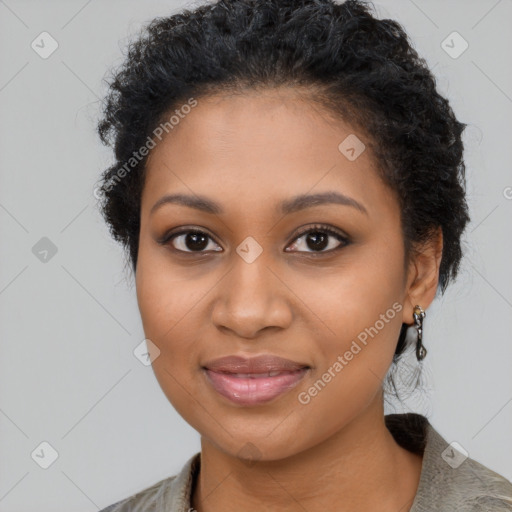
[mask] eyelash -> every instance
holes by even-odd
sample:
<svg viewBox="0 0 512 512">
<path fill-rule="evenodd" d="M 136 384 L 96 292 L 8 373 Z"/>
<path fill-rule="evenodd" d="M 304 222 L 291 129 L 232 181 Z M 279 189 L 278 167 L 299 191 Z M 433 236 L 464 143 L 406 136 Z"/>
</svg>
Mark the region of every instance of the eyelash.
<svg viewBox="0 0 512 512">
<path fill-rule="evenodd" d="M 296 251 L 300 253 L 305 253 L 313 257 L 317 257 L 326 254 L 331 254 L 349 245 L 350 241 L 345 235 L 329 226 L 321 224 L 315 224 L 315 225 L 300 229 L 293 240 L 293 242 L 307 234 L 315 232 L 319 232 L 327 234 L 337 239 L 342 244 L 333 249 L 318 251 Z M 189 228 L 174 232 L 167 233 L 157 242 L 162 245 L 170 245 L 170 242 L 179 236 L 193 233 L 203 235 L 205 235 L 218 245 L 220 245 L 207 232 L 194 228 Z M 208 254 L 204 251 L 185 251 L 171 247 L 175 251 L 184 254 Z M 217 253 L 221 251 L 213 251 Z M 286 251 L 289 252 L 296 252 L 294 251 Z"/>
</svg>

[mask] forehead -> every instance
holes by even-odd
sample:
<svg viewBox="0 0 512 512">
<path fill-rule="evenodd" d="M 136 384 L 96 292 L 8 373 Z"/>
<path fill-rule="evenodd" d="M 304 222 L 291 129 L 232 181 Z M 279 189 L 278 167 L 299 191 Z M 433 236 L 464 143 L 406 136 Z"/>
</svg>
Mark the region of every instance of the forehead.
<svg viewBox="0 0 512 512">
<path fill-rule="evenodd" d="M 342 120 L 330 116 L 320 107 L 292 89 L 278 89 L 260 92 L 197 98 L 197 105 L 181 116 L 179 121 L 151 151 L 147 164 L 147 174 L 143 197 L 143 208 L 149 207 L 164 193 L 180 191 L 185 193 L 206 195 L 223 200 L 242 200 L 246 205 L 272 201 L 289 196 L 332 189 L 360 198 L 363 203 L 376 203 L 379 197 L 389 199 L 389 192 L 378 177 L 367 137 Z M 356 151 L 362 151 L 356 159 L 347 159 L 346 146 L 355 144 Z"/>
</svg>

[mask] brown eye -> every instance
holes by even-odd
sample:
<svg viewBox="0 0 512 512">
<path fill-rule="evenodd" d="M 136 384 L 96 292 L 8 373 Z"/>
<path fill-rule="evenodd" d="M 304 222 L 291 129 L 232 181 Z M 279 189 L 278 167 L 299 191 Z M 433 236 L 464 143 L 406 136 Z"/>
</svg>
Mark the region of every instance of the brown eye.
<svg viewBox="0 0 512 512">
<path fill-rule="evenodd" d="M 341 248 L 348 245 L 349 241 L 347 237 L 327 226 L 316 226 L 302 231 L 291 246 L 293 250 L 297 250 L 300 252 L 330 252 Z"/>
<path fill-rule="evenodd" d="M 214 249 L 215 246 L 219 247 L 211 238 L 207 233 L 197 230 L 187 230 L 172 234 L 166 237 L 161 243 L 166 245 L 171 244 L 176 251 L 187 252 L 203 252 L 207 249 L 217 251 L 222 249 Z"/>
</svg>

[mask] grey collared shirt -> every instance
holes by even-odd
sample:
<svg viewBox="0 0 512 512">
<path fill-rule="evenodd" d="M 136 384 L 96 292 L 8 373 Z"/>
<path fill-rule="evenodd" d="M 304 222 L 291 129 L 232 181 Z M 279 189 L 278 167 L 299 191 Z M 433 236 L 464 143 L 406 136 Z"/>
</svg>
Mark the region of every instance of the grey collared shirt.
<svg viewBox="0 0 512 512">
<path fill-rule="evenodd" d="M 411 451 L 424 454 L 420 479 L 416 495 L 408 512 L 512 512 L 512 483 L 503 477 L 469 457 L 456 445 L 448 443 L 432 426 L 424 416 L 409 413 L 385 415 L 386 424 L 398 444 Z M 100 511 L 101 512 L 194 512 L 191 503 L 191 492 L 200 469 L 200 453 L 196 453 L 185 464 L 178 474 L 162 480 L 149 487 Z"/>
</svg>

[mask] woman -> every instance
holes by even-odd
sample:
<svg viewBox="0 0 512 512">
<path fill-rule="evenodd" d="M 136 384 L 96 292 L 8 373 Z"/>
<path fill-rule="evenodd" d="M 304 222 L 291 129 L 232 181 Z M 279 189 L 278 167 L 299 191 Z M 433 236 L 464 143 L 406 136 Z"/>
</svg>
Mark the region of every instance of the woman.
<svg viewBox="0 0 512 512">
<path fill-rule="evenodd" d="M 462 255 L 460 240 L 469 219 L 465 193 L 462 133 L 465 125 L 457 120 L 447 100 L 436 91 L 434 78 L 398 23 L 374 18 L 365 3 L 351 0 L 339 5 L 330 0 L 221 0 L 174 16 L 154 20 L 131 47 L 125 64 L 112 79 L 99 130 L 103 142 L 113 145 L 117 162 L 102 175 L 103 213 L 115 239 L 125 244 L 135 275 L 137 297 L 152 366 L 163 392 L 182 417 L 201 434 L 201 451 L 187 462 L 181 472 L 103 510 L 112 512 L 160 510 L 170 511 L 293 510 L 465 511 L 512 510 L 512 483 L 468 457 L 462 447 L 448 444 L 422 414 L 384 414 L 384 382 L 411 344 L 420 365 L 427 353 L 421 332 L 427 308 L 456 276 Z"/>
</svg>

